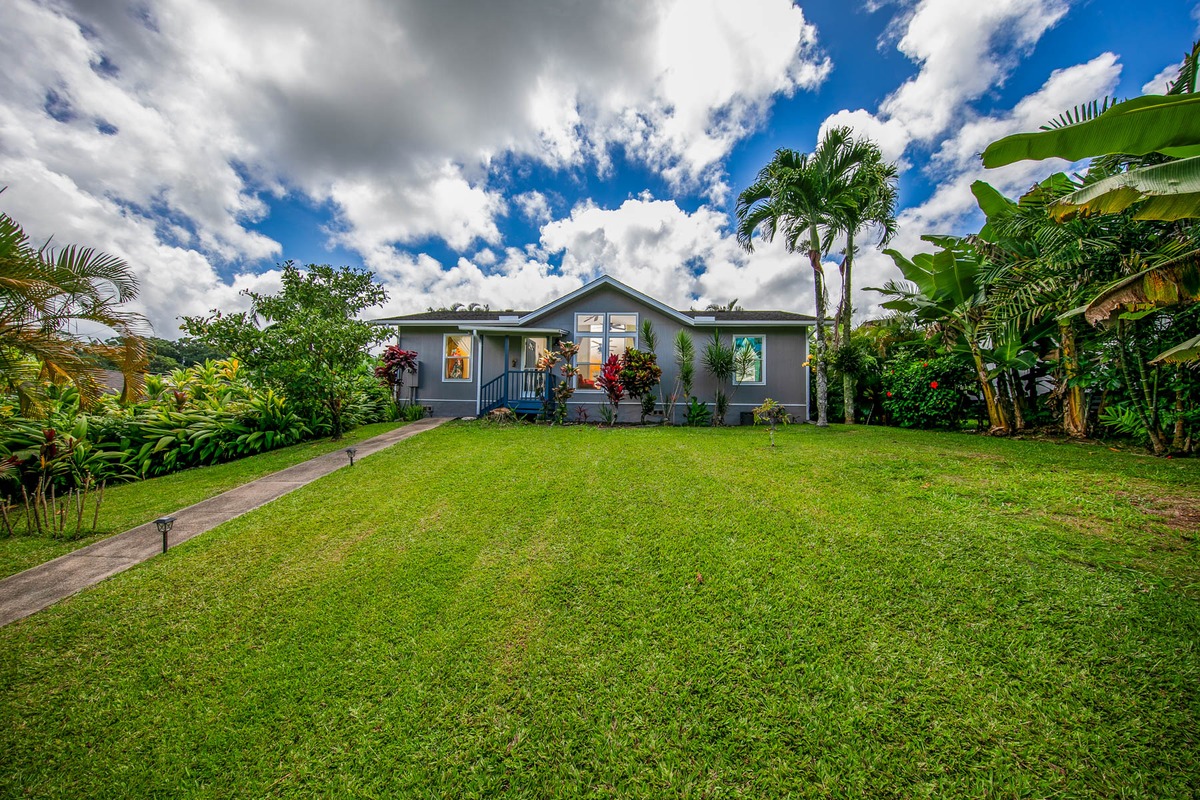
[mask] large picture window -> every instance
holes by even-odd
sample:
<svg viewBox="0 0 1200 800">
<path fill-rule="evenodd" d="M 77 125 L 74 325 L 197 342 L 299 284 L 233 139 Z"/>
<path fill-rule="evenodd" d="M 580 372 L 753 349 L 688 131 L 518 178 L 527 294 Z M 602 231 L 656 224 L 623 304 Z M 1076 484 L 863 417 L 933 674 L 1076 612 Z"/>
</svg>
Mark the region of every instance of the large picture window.
<svg viewBox="0 0 1200 800">
<path fill-rule="evenodd" d="M 634 313 L 579 313 L 575 315 L 576 340 L 580 348 L 576 361 L 579 372 L 576 386 L 582 390 L 597 390 L 595 382 L 607 358 L 613 355 L 620 356 L 627 349 L 636 349 L 638 345 L 637 331 L 638 327 L 638 315 Z"/>
<path fill-rule="evenodd" d="M 443 381 L 471 381 L 471 366 L 472 338 L 471 334 L 446 334 L 444 338 L 444 360 Z"/>
<path fill-rule="evenodd" d="M 735 382 L 739 384 L 765 384 L 765 337 L 757 335 L 755 336 L 734 336 L 735 363 L 738 367 L 734 377 Z"/>
</svg>

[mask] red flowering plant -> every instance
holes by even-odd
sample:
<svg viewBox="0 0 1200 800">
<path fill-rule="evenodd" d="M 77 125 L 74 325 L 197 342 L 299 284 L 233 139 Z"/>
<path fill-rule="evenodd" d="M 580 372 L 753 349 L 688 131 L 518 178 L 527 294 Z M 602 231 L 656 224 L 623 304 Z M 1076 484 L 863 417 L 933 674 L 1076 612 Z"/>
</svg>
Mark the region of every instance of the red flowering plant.
<svg viewBox="0 0 1200 800">
<path fill-rule="evenodd" d="M 415 375 L 417 371 L 417 351 L 405 350 L 394 344 L 386 348 L 381 358 L 381 365 L 376 367 L 374 371 L 375 376 L 384 381 L 389 388 L 394 401 L 401 403 L 400 395 L 406 375 Z"/>
<path fill-rule="evenodd" d="M 973 387 L 973 373 L 968 362 L 959 353 L 932 357 L 901 351 L 890 358 L 882 376 L 882 386 L 885 396 L 883 407 L 890 417 L 892 423 L 902 427 L 922 428 L 955 427 L 963 422 L 971 406 L 970 393 Z"/>
<path fill-rule="evenodd" d="M 619 410 L 619 404 L 625 394 L 625 388 L 621 380 L 621 367 L 620 358 L 613 353 L 604 364 L 595 382 L 597 387 L 605 393 L 609 406 L 602 408 L 602 416 L 610 426 L 615 424 Z"/>
</svg>

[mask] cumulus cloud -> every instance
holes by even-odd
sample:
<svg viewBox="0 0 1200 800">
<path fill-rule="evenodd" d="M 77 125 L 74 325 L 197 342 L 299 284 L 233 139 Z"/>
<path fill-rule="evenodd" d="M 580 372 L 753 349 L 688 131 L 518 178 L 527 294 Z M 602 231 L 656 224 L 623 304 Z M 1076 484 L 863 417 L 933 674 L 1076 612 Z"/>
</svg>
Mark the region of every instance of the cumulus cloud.
<svg viewBox="0 0 1200 800">
<path fill-rule="evenodd" d="M 536 223 L 544 223 L 549 221 L 553 215 L 546 195 L 536 190 L 532 190 L 515 196 L 513 200 L 523 215 L 529 220 Z"/>
<path fill-rule="evenodd" d="M 689 213 L 674 202 L 645 195 L 627 200 L 615 208 L 602 208 L 590 202 L 579 203 L 567 216 L 542 225 L 539 244 L 522 249 L 508 248 L 499 262 L 490 251 L 487 258 L 461 259 L 449 269 L 427 255 L 408 256 L 386 247 L 370 255 L 368 262 L 394 290 L 388 313 L 418 311 L 432 297 L 431 305 L 447 305 L 457 302 L 486 302 L 494 308 L 531 309 L 606 273 L 677 308 L 702 307 L 712 302 L 725 303 L 736 297 L 747 307 L 811 312 L 813 300 L 812 274 L 803 255 L 787 253 L 780 241 L 759 245 L 753 253 L 744 252 L 731 233 L 727 215 L 704 205 Z M 553 256 L 560 256 L 561 266 L 556 269 L 550 265 Z"/>
<path fill-rule="evenodd" d="M 1165 94 L 1170 84 L 1178 77 L 1179 73 L 1183 66 L 1183 62 L 1181 61 L 1169 65 L 1165 67 L 1158 73 L 1141 87 L 1142 94 Z"/>
<path fill-rule="evenodd" d="M 1080 166 L 1058 159 L 1019 162 L 997 169 L 985 170 L 977 155 L 992 141 L 1017 132 L 1034 130 L 1063 111 L 1088 98 L 1103 96 L 1115 90 L 1122 70 L 1114 54 L 1104 53 L 1088 62 L 1053 72 L 1039 90 L 1021 100 L 1008 112 L 992 116 L 974 118 L 941 144 L 928 167 L 938 180 L 938 187 L 924 203 L 903 210 L 898 219 L 898 233 L 890 246 L 908 255 L 932 250 L 932 246 L 920 240 L 921 235 L 933 233 L 960 234 L 977 230 L 984 221 L 969 187 L 976 180 L 985 180 L 1010 197 L 1017 197 L 1053 171 L 1069 171 Z M 890 258 L 877 251 L 864 250 L 858 261 L 859 286 L 880 285 L 888 279 L 901 277 Z M 878 312 L 876 296 L 868 293 L 857 297 L 860 315 L 869 316 Z"/>
<path fill-rule="evenodd" d="M 822 134 L 832 126 L 849 125 L 879 142 L 887 158 L 900 161 L 911 144 L 929 145 L 969 113 L 969 103 L 1004 81 L 1019 55 L 1036 43 L 1069 10 L 1065 0 L 990 0 L 986 2 L 963 2 L 959 0 L 923 0 L 896 18 L 884 41 L 897 38 L 897 50 L 919 65 L 918 73 L 889 95 L 874 113 L 864 109 L 840 111 L 826 119 L 821 128 Z"/>
<path fill-rule="evenodd" d="M 997 170 L 983 170 L 978 155 L 992 141 L 1015 132 L 1033 130 L 1074 105 L 1114 91 L 1121 70 L 1115 55 L 1106 52 L 1086 63 L 1053 72 L 1041 88 L 1006 111 L 981 116 L 972 105 L 996 86 L 1002 85 L 1020 57 L 1068 12 L 1067 0 L 995 0 L 985 3 L 965 3 L 958 0 L 922 0 L 898 13 L 882 39 L 919 65 L 918 73 L 888 95 L 874 112 L 863 109 L 841 111 L 824 120 L 822 132 L 835 125 L 846 125 L 878 142 L 886 157 L 909 169 L 916 149 L 932 151 L 923 169 L 936 188 L 923 203 L 904 209 L 898 217 L 898 232 L 890 246 L 909 255 L 932 248 L 919 237 L 931 233 L 964 234 L 983 223 L 969 185 L 982 178 L 1010 196 L 1016 196 L 1052 171 L 1072 166 L 1060 161 L 1022 162 Z M 877 286 L 900 275 L 891 259 L 876 250 L 864 248 L 857 259 L 855 286 Z M 856 294 L 857 315 L 863 319 L 879 312 L 876 294 Z M 832 286 L 832 304 L 840 292 Z"/>
<path fill-rule="evenodd" d="M 338 210 L 331 241 L 372 257 L 393 245 L 414 246 L 439 238 L 455 251 L 503 245 L 498 223 L 510 206 L 488 179 L 496 159 L 523 158 L 556 169 L 606 170 L 616 149 L 678 186 L 721 192 L 721 161 L 738 141 L 760 125 L 773 99 L 818 86 L 830 68 L 802 11 L 786 0 L 754 0 L 734 6 L 710 0 L 574 4 L 569 9 L 552 0 L 497 4 L 379 0 L 346 0 L 331 14 L 329 4 L 315 0 L 245 3 L 230 0 L 167 0 L 152 5 L 118 0 L 13 0 L 0 30 L 7 79 L 0 87 L 0 169 L 11 187 L 5 204 L 16 216 L 48 222 L 44 232 L 82 241 L 95 228 L 122 229 L 127 237 L 148 236 L 147 245 L 184 251 L 200 298 L 210 296 L 213 282 L 228 287 L 233 264 L 279 258 L 281 244 L 250 228 L 269 210 L 266 201 L 295 191 Z M 122 251 L 147 278 L 146 304 L 154 303 L 158 266 L 140 261 L 149 251 Z M 68 194 L 60 208 L 88 207 L 96 225 L 42 206 L 50 193 Z M 549 207 L 530 194 L 516 207 L 539 223 L 549 220 Z M 24 181 L 51 181 L 55 188 Z"/>
</svg>

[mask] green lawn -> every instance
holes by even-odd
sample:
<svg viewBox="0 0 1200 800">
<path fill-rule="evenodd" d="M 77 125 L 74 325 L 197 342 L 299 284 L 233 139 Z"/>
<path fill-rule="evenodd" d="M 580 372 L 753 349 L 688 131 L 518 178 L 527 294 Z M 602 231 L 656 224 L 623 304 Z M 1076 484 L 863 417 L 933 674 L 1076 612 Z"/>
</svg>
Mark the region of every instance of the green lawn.
<svg viewBox="0 0 1200 800">
<path fill-rule="evenodd" d="M 20 535 L 13 537 L 4 536 L 0 526 L 0 579 L 7 576 L 60 556 L 113 534 L 118 533 L 201 501 L 227 490 L 309 459 L 390 430 L 404 423 L 379 423 L 361 427 L 346 433 L 342 441 L 335 442 L 328 439 L 315 440 L 207 468 L 188 470 L 148 480 L 107 487 L 95 533 L 73 540 Z"/>
<path fill-rule="evenodd" d="M 772 450 L 762 429 L 500 428 L 452 422 L 337 472 L 39 614 L 0 630 L 0 795 L 54 797 L 865 797 L 1191 797 L 1200 794 L 1200 560 L 1195 539 L 1200 503 L 1200 463 L 1140 457 L 1103 448 L 878 429 L 785 428 Z"/>
</svg>

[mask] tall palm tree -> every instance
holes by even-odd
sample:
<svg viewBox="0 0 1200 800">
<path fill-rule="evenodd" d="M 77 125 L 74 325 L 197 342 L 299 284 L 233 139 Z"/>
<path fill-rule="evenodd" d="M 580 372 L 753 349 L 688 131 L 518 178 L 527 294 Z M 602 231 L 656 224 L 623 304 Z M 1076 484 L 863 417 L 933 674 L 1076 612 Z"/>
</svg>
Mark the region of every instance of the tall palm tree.
<svg viewBox="0 0 1200 800">
<path fill-rule="evenodd" d="M 143 325 L 142 316 L 121 310 L 118 306 L 137 297 L 138 283 L 124 260 L 90 249 L 71 245 L 60 250 L 34 247 L 20 225 L 6 214 L 0 214 L 0 390 L 17 395 L 23 414 L 36 413 L 40 406 L 40 380 L 76 382 L 86 400 L 94 399 L 99 391 L 95 376 L 98 372 L 94 358 L 98 356 L 116 360 L 126 377 L 125 400 L 136 396 L 147 352 L 139 333 Z M 116 331 L 121 343 L 117 346 L 85 341 L 70 330 L 79 323 L 91 323 Z"/>
<path fill-rule="evenodd" d="M 788 252 L 807 251 L 813 273 L 816 311 L 816 333 L 818 426 L 827 426 L 828 387 L 825 332 L 826 294 L 821 259 L 838 231 L 844 229 L 844 215 L 854 202 L 855 190 L 852 180 L 857 166 L 867 160 L 866 144 L 853 138 L 849 127 L 838 127 L 827 131 L 815 151 L 809 155 L 782 147 L 758 174 L 754 182 L 739 195 L 736 208 L 738 242 L 749 251 L 753 249 L 753 237 L 757 231 L 767 242 L 782 233 Z"/>
<path fill-rule="evenodd" d="M 853 261 L 856 254 L 855 236 L 866 225 L 877 225 L 880 231 L 879 246 L 885 245 L 896 232 L 896 215 L 898 170 L 895 164 L 886 162 L 878 145 L 866 139 L 857 144 L 863 157 L 854 170 L 851 180 L 852 201 L 843 208 L 841 220 L 847 241 L 844 259 L 840 268 L 842 283 L 841 298 L 836 316 L 841 327 L 840 346 L 850 345 L 853 309 L 852 298 L 852 277 Z M 847 371 L 843 373 L 844 419 L 845 424 L 854 424 L 855 377 Z"/>
</svg>

